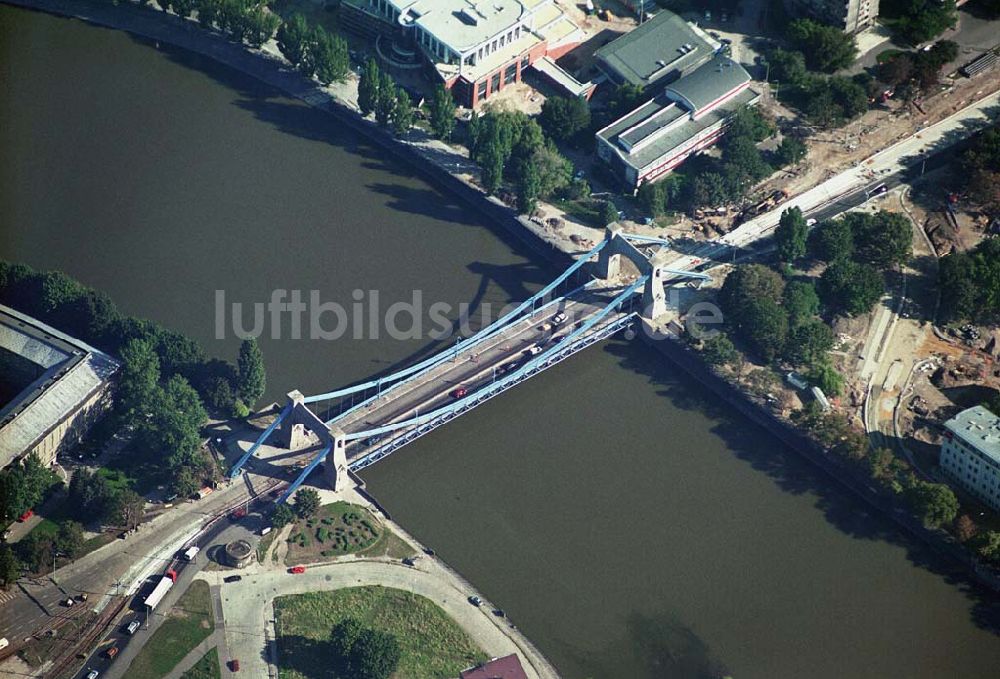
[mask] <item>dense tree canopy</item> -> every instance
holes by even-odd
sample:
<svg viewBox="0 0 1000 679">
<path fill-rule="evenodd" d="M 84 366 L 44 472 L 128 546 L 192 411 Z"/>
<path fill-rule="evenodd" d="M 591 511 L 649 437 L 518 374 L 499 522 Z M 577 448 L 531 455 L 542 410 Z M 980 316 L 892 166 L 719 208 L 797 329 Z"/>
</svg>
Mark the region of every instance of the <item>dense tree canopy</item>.
<svg viewBox="0 0 1000 679">
<path fill-rule="evenodd" d="M 899 40 L 914 45 L 933 39 L 957 23 L 957 14 L 954 0 L 883 0 L 879 12 Z"/>
<path fill-rule="evenodd" d="M 884 280 L 880 271 L 871 265 L 840 258 L 825 270 L 820 279 L 819 290 L 820 296 L 825 305 L 832 310 L 844 313 L 852 316 L 866 313 L 872 310 L 884 291 Z"/>
<path fill-rule="evenodd" d="M 785 35 L 793 48 L 802 52 L 807 66 L 811 69 L 831 73 L 837 70 L 849 67 L 857 57 L 857 48 L 854 37 L 833 26 L 819 23 L 810 19 L 796 19 L 788 24 Z"/>
<path fill-rule="evenodd" d="M 941 296 L 940 311 L 944 320 L 985 320 L 996 316 L 1000 309 L 1000 240 L 988 239 L 981 242 L 973 251 L 966 253 L 954 252 L 940 260 L 938 279 Z"/>
<path fill-rule="evenodd" d="M 441 84 L 437 84 L 429 103 L 429 120 L 432 131 L 437 138 L 445 140 L 450 139 L 455 127 L 455 119 L 456 105 L 451 93 Z"/>
<path fill-rule="evenodd" d="M 808 249 L 811 255 L 820 261 L 831 262 L 852 257 L 854 252 L 854 238 L 851 226 L 848 222 L 842 219 L 824 221 L 815 226 L 808 239 Z"/>
<path fill-rule="evenodd" d="M 778 256 L 781 261 L 790 263 L 806 255 L 806 247 L 808 232 L 808 226 L 800 208 L 793 207 L 787 209 L 782 212 L 778 226 L 775 228 L 774 237 L 777 247 Z"/>
<path fill-rule="evenodd" d="M 562 142 L 572 140 L 580 133 L 588 129 L 591 123 L 590 109 L 587 101 L 577 97 L 571 97 L 554 96 L 546 99 L 542 106 L 539 121 L 546 134 L 554 140 Z"/>
</svg>

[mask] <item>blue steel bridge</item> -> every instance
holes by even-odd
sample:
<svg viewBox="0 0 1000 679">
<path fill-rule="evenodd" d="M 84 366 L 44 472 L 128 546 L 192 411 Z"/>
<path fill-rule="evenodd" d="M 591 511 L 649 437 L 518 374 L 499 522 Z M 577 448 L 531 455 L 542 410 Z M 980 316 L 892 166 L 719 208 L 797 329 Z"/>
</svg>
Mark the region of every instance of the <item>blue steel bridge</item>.
<svg viewBox="0 0 1000 679">
<path fill-rule="evenodd" d="M 400 448 L 578 352 L 632 325 L 640 317 L 655 319 L 667 312 L 665 287 L 693 279 L 708 279 L 705 274 L 666 267 L 671 254 L 667 240 L 622 233 L 617 227 L 609 227 L 604 239 L 538 292 L 473 335 L 408 368 L 363 383 L 309 396 L 293 390 L 276 418 L 230 469 L 230 478 L 236 478 L 263 443 L 296 450 L 319 445 L 319 450 L 277 501 L 284 502 L 322 462 L 328 483 L 337 491 L 354 484 L 353 473 L 379 461 Z M 634 264 L 631 275 L 623 273 L 622 257 Z"/>
</svg>

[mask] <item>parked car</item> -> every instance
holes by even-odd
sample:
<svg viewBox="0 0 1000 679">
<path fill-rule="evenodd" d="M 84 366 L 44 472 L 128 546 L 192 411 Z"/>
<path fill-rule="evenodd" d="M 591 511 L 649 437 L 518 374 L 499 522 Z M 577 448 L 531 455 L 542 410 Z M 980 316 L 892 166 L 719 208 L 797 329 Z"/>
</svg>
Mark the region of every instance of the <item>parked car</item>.
<svg viewBox="0 0 1000 679">
<path fill-rule="evenodd" d="M 464 397 L 468 394 L 468 390 L 464 387 L 460 387 L 455 389 L 450 393 L 453 398 L 459 399 Z"/>
<path fill-rule="evenodd" d="M 229 663 L 230 670 L 233 672 L 238 672 L 240 669 L 240 663 L 238 659 L 232 659 Z"/>
<path fill-rule="evenodd" d="M 17 521 L 22 523 L 26 521 L 31 518 L 34 514 L 33 509 L 29 508 L 23 513 L 18 517 Z"/>
<path fill-rule="evenodd" d="M 482 600 L 477 596 L 469 596 L 468 599 L 469 603 L 477 607 L 481 606 L 482 604 Z"/>
<path fill-rule="evenodd" d="M 126 631 L 128 635 L 134 635 L 141 625 L 141 622 L 138 620 L 134 620 L 127 624 Z"/>
<path fill-rule="evenodd" d="M 567 316 L 564 312 L 560 312 L 553 317 L 552 321 L 555 325 L 559 325 L 563 323 L 567 320 Z"/>
<path fill-rule="evenodd" d="M 96 670 L 89 670 L 86 676 L 86 679 L 96 679 L 98 678 L 100 673 Z"/>
<path fill-rule="evenodd" d="M 306 570 L 306 566 L 294 566 L 289 569 L 289 573 L 294 574 L 303 574 Z"/>
<path fill-rule="evenodd" d="M 105 655 L 109 660 L 113 660 L 117 656 L 119 652 L 119 648 L 116 646 L 111 646 L 106 650 Z"/>
<path fill-rule="evenodd" d="M 231 575 L 224 578 L 224 583 L 238 582 L 242 580 L 242 575 Z"/>
</svg>

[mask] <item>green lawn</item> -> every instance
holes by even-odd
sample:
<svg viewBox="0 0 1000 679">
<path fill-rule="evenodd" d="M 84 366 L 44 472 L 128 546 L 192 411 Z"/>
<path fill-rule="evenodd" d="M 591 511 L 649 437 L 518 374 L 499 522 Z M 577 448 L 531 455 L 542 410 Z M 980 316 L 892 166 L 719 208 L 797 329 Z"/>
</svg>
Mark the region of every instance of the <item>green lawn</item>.
<svg viewBox="0 0 1000 679">
<path fill-rule="evenodd" d="M 219 664 L 218 649 L 212 648 L 190 669 L 181 675 L 181 679 L 220 679 L 221 673 Z"/>
<path fill-rule="evenodd" d="M 171 671 L 187 654 L 212 633 L 214 626 L 214 621 L 208 583 L 196 579 L 171 610 L 168 617 L 144 646 L 131 665 L 128 674 L 129 679 L 159 679 Z"/>
<path fill-rule="evenodd" d="M 354 617 L 365 625 L 389 632 L 396 636 L 402 652 L 399 666 L 392 679 L 424 679 L 457 677 L 459 671 L 488 658 L 457 625 L 429 599 L 403 591 L 375 586 L 353 588 L 328 592 L 316 592 L 276 598 L 274 602 L 276 618 L 281 679 L 311 679 L 315 677 L 328 677 L 330 664 L 326 645 L 333 626 L 346 617 Z"/>
<path fill-rule="evenodd" d="M 289 549 L 285 561 L 287 565 L 324 561 L 354 553 L 370 556 L 389 556 L 393 558 L 402 558 L 414 552 L 399 538 L 386 529 L 383 524 L 365 508 L 345 502 L 336 502 L 321 506 L 316 515 L 305 520 L 297 519 L 288 537 Z"/>
</svg>

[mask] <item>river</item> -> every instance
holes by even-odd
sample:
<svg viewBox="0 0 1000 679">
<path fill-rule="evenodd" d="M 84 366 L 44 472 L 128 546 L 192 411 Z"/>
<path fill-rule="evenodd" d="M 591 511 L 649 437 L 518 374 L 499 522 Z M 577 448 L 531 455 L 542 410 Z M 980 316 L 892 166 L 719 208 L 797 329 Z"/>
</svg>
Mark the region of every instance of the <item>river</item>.
<svg viewBox="0 0 1000 679">
<path fill-rule="evenodd" d="M 691 678 L 726 671 L 738 679 L 820 677 L 996 677 L 1000 659 L 997 605 L 744 419 L 733 415 L 642 344 L 615 340 L 590 349 L 417 442 L 365 473 L 370 488 L 394 517 L 497 602 L 569 679 Z M 0 6 L 0 257 L 66 272 L 109 293 L 125 311 L 153 318 L 199 339 L 212 354 L 233 359 L 239 341 L 230 330 L 216 340 L 215 290 L 243 303 L 267 301 L 273 289 L 319 290 L 325 299 L 349 304 L 353 290 L 378 290 L 383 307 L 421 290 L 426 301 L 501 305 L 524 297 L 553 275 L 542 261 L 389 158 L 339 130 L 331 120 L 242 76 L 197 58 L 79 23 Z M 427 352 L 428 340 L 299 340 L 263 338 L 271 400 L 294 387 L 308 393 L 349 383 Z"/>
</svg>

